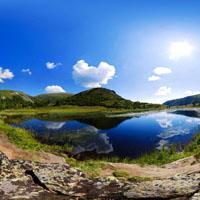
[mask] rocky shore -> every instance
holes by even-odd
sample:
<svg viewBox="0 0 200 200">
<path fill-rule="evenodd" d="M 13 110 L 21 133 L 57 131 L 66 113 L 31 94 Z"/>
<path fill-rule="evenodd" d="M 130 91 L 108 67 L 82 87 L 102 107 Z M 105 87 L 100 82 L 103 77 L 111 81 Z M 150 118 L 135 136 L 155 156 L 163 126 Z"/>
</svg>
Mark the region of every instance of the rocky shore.
<svg viewBox="0 0 200 200">
<path fill-rule="evenodd" d="M 55 200 L 82 199 L 134 199 L 166 199 L 189 200 L 200 200 L 200 169 L 186 174 L 178 174 L 175 176 L 163 179 L 156 179 L 149 181 L 134 180 L 130 181 L 120 180 L 110 176 L 105 178 L 89 178 L 81 171 L 71 167 L 67 164 L 47 164 L 22 160 L 10 160 L 2 153 L 0 153 L 0 199 L 4 200 L 17 199 L 21 200 L 26 199 L 40 200 L 41 199 Z"/>
</svg>

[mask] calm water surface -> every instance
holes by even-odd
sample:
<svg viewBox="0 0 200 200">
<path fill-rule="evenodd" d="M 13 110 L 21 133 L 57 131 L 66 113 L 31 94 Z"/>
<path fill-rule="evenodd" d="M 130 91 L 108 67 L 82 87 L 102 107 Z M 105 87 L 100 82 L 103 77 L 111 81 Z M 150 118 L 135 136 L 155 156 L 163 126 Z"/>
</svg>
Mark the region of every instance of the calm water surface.
<svg viewBox="0 0 200 200">
<path fill-rule="evenodd" d="M 156 149 L 160 149 L 164 146 L 168 146 L 172 144 L 177 144 L 180 148 L 187 144 L 191 140 L 192 136 L 200 131 L 200 125 L 199 110 L 178 110 L 180 111 L 168 112 L 163 112 L 143 114 L 137 116 L 133 115 L 113 117 L 84 117 L 71 120 L 62 119 L 55 120 L 36 118 L 22 120 L 17 123 L 11 123 L 15 126 L 22 127 L 32 131 L 37 139 L 44 143 L 62 145 L 69 144 L 73 146 L 73 154 L 77 154 L 87 152 L 94 154 L 109 154 L 121 157 L 126 157 L 135 158 L 152 151 Z"/>
</svg>

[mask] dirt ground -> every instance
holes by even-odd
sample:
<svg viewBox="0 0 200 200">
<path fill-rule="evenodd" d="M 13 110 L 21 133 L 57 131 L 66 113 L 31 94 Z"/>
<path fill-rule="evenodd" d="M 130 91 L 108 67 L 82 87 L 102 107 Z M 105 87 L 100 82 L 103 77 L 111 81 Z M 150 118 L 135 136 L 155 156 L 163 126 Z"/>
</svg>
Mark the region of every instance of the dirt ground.
<svg viewBox="0 0 200 200">
<path fill-rule="evenodd" d="M 20 149 L 10 142 L 5 134 L 0 133 L 0 151 L 1 151 L 10 159 L 20 159 L 37 161 L 45 163 L 65 163 L 65 162 L 64 158 L 60 157 L 50 153 L 42 152 L 31 152 L 24 150 Z"/>
<path fill-rule="evenodd" d="M 192 155 L 191 157 L 185 158 L 166 165 L 160 167 L 156 166 L 146 165 L 148 166 L 141 166 L 137 164 L 114 163 L 109 163 L 102 171 L 100 175 L 105 177 L 106 176 L 111 176 L 114 170 L 122 170 L 127 172 L 132 176 L 149 177 L 164 178 L 171 177 L 178 174 L 187 174 L 195 172 L 200 172 L 200 162 L 196 160 Z M 0 151 L 1 151 L 6 154 L 6 156 L 10 159 L 18 159 L 31 160 L 40 162 L 45 163 L 61 163 L 61 164 L 65 163 L 65 161 L 63 157 L 57 156 L 53 154 L 44 152 L 31 152 L 20 149 L 10 142 L 5 134 L 0 134 Z"/>
<path fill-rule="evenodd" d="M 200 172 L 200 162 L 196 160 L 193 156 L 190 157 L 186 158 L 164 165 L 160 167 L 151 165 L 141 166 L 137 164 L 114 163 L 109 163 L 109 165 L 103 170 L 101 175 L 104 176 L 108 176 L 112 175 L 113 171 L 118 170 L 127 171 L 130 175 L 135 176 L 145 177 L 166 178 L 174 176 L 178 174 L 189 174 L 195 172 Z"/>
</svg>

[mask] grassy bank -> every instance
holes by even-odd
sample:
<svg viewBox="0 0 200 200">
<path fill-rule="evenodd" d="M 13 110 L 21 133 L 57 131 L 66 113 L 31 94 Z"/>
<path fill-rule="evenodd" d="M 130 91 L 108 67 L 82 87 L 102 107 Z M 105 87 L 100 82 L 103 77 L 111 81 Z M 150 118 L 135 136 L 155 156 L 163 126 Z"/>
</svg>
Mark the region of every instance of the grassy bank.
<svg viewBox="0 0 200 200">
<path fill-rule="evenodd" d="M 108 108 L 101 106 L 60 106 L 58 107 L 50 107 L 32 108 L 12 109 L 4 110 L 0 110 L 0 116 L 2 117 L 9 116 L 13 116 L 28 115 L 32 116 L 44 114 L 48 114 L 50 115 L 52 114 L 66 116 L 73 116 L 90 115 L 97 114 L 107 115 L 118 114 L 134 112 L 138 112 L 153 111 L 150 109 L 124 109 Z M 162 110 L 160 109 L 154 109 L 157 110 Z"/>
<path fill-rule="evenodd" d="M 94 176 L 98 175 L 99 171 L 105 167 L 108 162 L 114 162 L 131 163 L 144 165 L 148 164 L 153 165 L 161 165 L 172 162 L 179 159 L 192 155 L 197 155 L 195 156 L 200 157 L 200 134 L 197 134 L 189 144 L 185 148 L 182 152 L 176 152 L 175 148 L 168 149 L 164 149 L 160 151 L 156 151 L 150 154 L 144 155 L 137 159 L 129 159 L 125 158 L 123 159 L 116 157 L 106 157 L 99 159 L 88 159 L 83 161 L 75 160 L 77 159 L 67 157 L 64 153 L 71 151 L 72 147 L 67 145 L 63 146 L 51 145 L 42 144 L 36 140 L 30 132 L 21 128 L 13 127 L 7 124 L 2 120 L 0 120 L 0 132 L 7 135 L 10 141 L 20 148 L 25 150 L 34 151 L 40 151 L 40 150 L 48 152 L 56 153 L 65 156 L 66 161 L 72 165 L 72 166 L 77 167 L 81 169 L 87 173 Z"/>
<path fill-rule="evenodd" d="M 51 145 L 42 144 L 36 140 L 30 132 L 21 128 L 13 127 L 5 123 L 3 119 L 0 119 L 0 132 L 7 135 L 10 141 L 15 144 L 19 148 L 31 151 L 43 151 L 50 152 L 62 155 L 65 157 L 67 163 L 79 168 L 91 176 L 97 176 L 102 169 L 110 162 L 114 162 L 131 163 L 145 165 L 145 164 L 156 165 L 161 165 L 172 162 L 179 159 L 192 155 L 196 155 L 196 157 L 200 158 L 200 134 L 196 135 L 189 145 L 188 144 L 182 152 L 177 152 L 175 148 L 173 147 L 169 149 L 163 149 L 160 151 L 156 151 L 150 154 L 144 155 L 142 157 L 133 160 L 125 158 L 123 159 L 115 157 L 106 157 L 99 159 L 89 159 L 82 161 L 67 157 L 65 153 L 72 150 L 72 146 L 68 145 L 63 146 Z M 0 112 L 0 116 L 3 118 L 7 116 L 30 115 L 46 114 L 69 115 L 73 116 L 77 115 L 92 114 L 114 114 L 118 113 L 129 112 L 127 110 L 109 109 L 102 107 L 83 107 L 71 106 L 69 107 L 60 107 L 36 109 L 29 109 L 9 110 L 5 110 Z"/>
<path fill-rule="evenodd" d="M 1 119 L 0 120 L 0 133 L 5 134 L 6 134 L 9 140 L 18 147 L 25 150 L 34 151 L 39 151 L 39 150 L 51 152 L 56 152 L 71 151 L 71 148 L 73 147 L 67 146 L 68 145 L 62 147 L 60 146 L 54 145 L 50 145 L 42 144 L 35 139 L 34 138 L 31 132 L 28 131 L 24 129 L 20 128 L 13 127 L 7 124 Z"/>
<path fill-rule="evenodd" d="M 120 109 L 109 108 L 101 107 L 94 107 L 76 106 L 63 106 L 61 107 L 51 107 L 33 108 L 14 109 L 4 110 L 0 111 L 0 115 L 2 116 L 6 116 L 25 115 L 31 115 L 48 114 L 52 114 L 72 116 L 88 114 L 95 114 L 99 113 L 106 114 L 130 112 L 130 110 Z"/>
</svg>

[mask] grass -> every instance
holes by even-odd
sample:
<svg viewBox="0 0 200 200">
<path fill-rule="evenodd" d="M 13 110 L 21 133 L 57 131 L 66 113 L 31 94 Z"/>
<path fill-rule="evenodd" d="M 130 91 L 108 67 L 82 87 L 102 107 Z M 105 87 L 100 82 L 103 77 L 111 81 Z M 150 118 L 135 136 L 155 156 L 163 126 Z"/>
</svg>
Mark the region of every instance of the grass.
<svg viewBox="0 0 200 200">
<path fill-rule="evenodd" d="M 129 174 L 131 173 L 128 173 L 128 172 L 124 170 L 118 170 L 120 169 L 113 171 L 112 175 L 115 177 L 119 179 L 123 179 L 127 180 L 131 182 L 136 182 L 149 181 L 153 180 L 153 178 L 141 176 L 133 176 Z"/>
<path fill-rule="evenodd" d="M 126 158 L 122 159 L 118 157 L 104 157 L 100 159 L 92 159 L 81 161 L 79 161 L 73 158 L 70 158 L 66 157 L 66 162 L 80 169 L 90 176 L 95 177 L 95 176 L 99 176 L 100 173 L 107 165 L 110 162 L 117 163 L 115 162 L 122 163 L 134 164 L 147 165 L 154 165 L 161 166 L 165 164 L 170 163 L 177 160 L 193 155 L 197 158 L 200 159 L 200 134 L 197 134 L 190 143 L 190 144 L 185 147 L 185 149 L 181 152 L 177 152 L 174 146 L 168 149 L 163 148 L 161 151 L 155 151 L 152 153 L 144 155 L 137 159 L 130 159 Z M 148 181 L 152 179 L 147 177 L 142 177 L 132 176 L 127 172 L 123 170 L 115 170 L 113 173 L 113 177 L 125 179 L 129 181 Z"/>
<path fill-rule="evenodd" d="M 128 172 L 123 170 L 116 170 L 112 173 L 113 175 L 114 176 L 118 178 L 128 178 L 130 176 Z"/>
<path fill-rule="evenodd" d="M 127 110 L 117 109 L 110 109 L 102 107 L 89 107 L 67 106 L 62 107 L 43 108 L 37 109 L 30 109 L 8 110 L 0 111 L 0 115 L 2 119 L 0 119 L 0 132 L 1 132 L 7 135 L 10 141 L 20 148 L 31 151 L 39 151 L 39 150 L 61 154 L 63 155 L 63 152 L 67 152 L 71 151 L 72 147 L 67 145 L 63 146 L 41 144 L 41 143 L 37 141 L 31 133 L 25 129 L 13 127 L 5 123 L 3 119 L 4 118 L 7 116 L 28 115 L 47 114 L 52 114 L 72 116 L 76 115 L 93 114 L 110 114 L 117 113 L 128 112 Z M 190 144 L 186 146 L 182 152 L 177 152 L 174 147 L 167 150 L 163 148 L 161 151 L 155 151 L 152 153 L 144 155 L 137 159 L 130 159 L 126 158 L 122 159 L 117 157 L 107 157 L 99 159 L 90 159 L 82 161 L 79 161 L 73 158 L 70 158 L 65 155 L 66 162 L 82 170 L 90 176 L 98 176 L 100 173 L 109 162 L 113 162 L 132 163 L 143 165 L 149 164 L 150 165 L 161 165 L 175 161 L 179 159 L 187 157 L 193 155 L 200 159 L 200 134 L 197 134 L 193 139 Z M 114 176 L 120 176 L 120 172 L 115 172 Z M 122 176 L 126 176 L 126 174 L 122 172 L 121 173 Z"/>
<path fill-rule="evenodd" d="M 107 114 L 110 113 L 119 113 L 128 112 L 128 110 L 122 109 L 107 108 L 103 107 L 95 106 L 91 107 L 83 106 L 64 106 L 60 107 L 50 107 L 32 108 L 13 109 L 3 110 L 0 111 L 0 115 L 2 116 L 6 116 L 25 115 L 29 115 L 48 114 L 62 114 L 71 115 L 71 116 L 84 114 L 99 113 Z"/>
<path fill-rule="evenodd" d="M 195 135 L 189 145 L 188 144 L 184 150 L 185 153 L 191 153 L 191 151 L 193 155 L 194 154 L 197 159 L 200 159 L 200 134 L 196 134 L 198 135 Z"/>
<path fill-rule="evenodd" d="M 25 150 L 32 151 L 42 151 L 56 153 L 65 157 L 67 163 L 74 167 L 78 168 L 85 172 L 88 176 L 94 177 L 99 175 L 101 170 L 106 166 L 106 162 L 101 160 L 93 160 L 79 161 L 73 158 L 69 158 L 64 152 L 68 151 L 68 152 L 72 150 L 71 148 L 73 147 L 65 145 L 64 146 L 50 145 L 42 144 L 35 139 L 34 138 L 31 132 L 21 128 L 13 127 L 7 124 L 1 119 L 0 120 L 0 132 L 7 135 L 10 142 L 14 144 L 18 147 Z"/>
<path fill-rule="evenodd" d="M 160 166 L 165 164 L 170 163 L 177 160 L 187 157 L 191 155 L 188 151 L 188 153 L 182 152 L 173 152 L 170 150 L 167 149 L 163 149 L 160 151 L 157 150 L 149 154 L 146 154 L 134 160 L 134 163 L 142 165 L 156 165 Z"/>
<path fill-rule="evenodd" d="M 153 110 L 151 109 L 124 109 L 108 108 L 101 106 L 56 106 L 55 107 L 51 107 L 31 108 L 11 109 L 4 110 L 0 110 L 0 115 L 1 117 L 18 116 L 24 116 L 22 115 L 30 116 L 34 116 L 43 114 L 47 114 L 49 115 L 54 114 L 58 116 L 60 115 L 65 116 L 69 116 L 67 117 L 73 116 L 92 115 L 96 114 L 97 115 L 107 115 L 118 114 L 134 112 L 143 112 Z M 154 109 L 157 110 L 161 110 L 159 109 Z"/>
<path fill-rule="evenodd" d="M 150 181 L 154 180 L 154 178 L 141 176 L 130 176 L 127 180 L 131 182 L 137 182 Z"/>
<path fill-rule="evenodd" d="M 50 152 L 56 152 L 54 151 L 60 152 L 65 150 L 66 151 L 70 151 L 71 149 L 71 147 L 69 146 L 65 146 L 63 147 L 55 145 L 50 145 L 42 144 L 35 139 L 34 138 L 32 134 L 24 129 L 20 128 L 13 127 L 5 123 L 4 122 L 1 118 L 0 121 L 0 132 L 1 132 L 7 135 L 9 140 L 13 143 L 18 147 L 25 150 L 33 151 L 37 151 L 41 150 Z"/>
<path fill-rule="evenodd" d="M 99 176 L 101 171 L 105 168 L 108 163 L 105 161 L 99 160 L 95 160 L 89 159 L 91 160 L 80 161 L 73 158 L 70 158 L 66 156 L 65 157 L 66 162 L 72 166 L 73 167 L 75 167 L 81 170 L 86 173 L 89 177 L 95 177 Z"/>
</svg>

